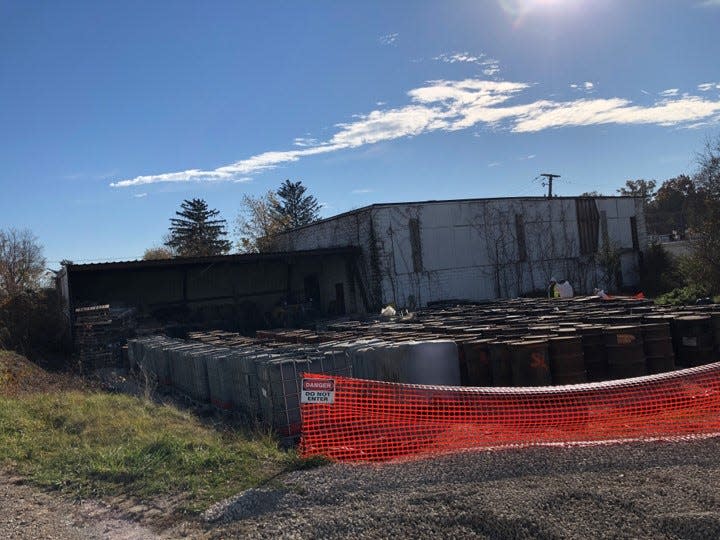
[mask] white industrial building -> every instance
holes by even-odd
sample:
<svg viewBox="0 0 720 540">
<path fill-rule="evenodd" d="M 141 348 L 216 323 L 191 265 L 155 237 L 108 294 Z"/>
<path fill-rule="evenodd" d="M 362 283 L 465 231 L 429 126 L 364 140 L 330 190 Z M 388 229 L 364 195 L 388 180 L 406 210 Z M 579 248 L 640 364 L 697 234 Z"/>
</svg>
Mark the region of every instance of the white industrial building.
<svg viewBox="0 0 720 540">
<path fill-rule="evenodd" d="M 569 280 L 578 293 L 589 293 L 596 287 L 607 288 L 629 287 L 638 284 L 646 233 L 642 199 L 631 197 L 521 197 L 515 198 L 473 199 L 376 204 L 348 212 L 283 233 L 278 238 L 277 248 L 286 251 L 352 246 L 360 247 L 361 253 L 353 272 L 358 290 L 365 306 L 370 310 L 389 302 L 400 308 L 423 306 L 430 302 L 455 299 L 475 301 L 513 297 L 545 290 L 551 277 Z"/>
</svg>

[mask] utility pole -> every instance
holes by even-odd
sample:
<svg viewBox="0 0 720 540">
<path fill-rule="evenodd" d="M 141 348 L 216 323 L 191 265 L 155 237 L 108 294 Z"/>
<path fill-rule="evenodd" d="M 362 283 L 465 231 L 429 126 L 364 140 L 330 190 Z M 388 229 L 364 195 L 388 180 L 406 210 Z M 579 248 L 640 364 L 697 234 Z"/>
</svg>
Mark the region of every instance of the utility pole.
<svg viewBox="0 0 720 540">
<path fill-rule="evenodd" d="M 556 174 L 547 173 L 543 173 L 539 175 L 546 178 L 547 178 L 548 194 L 548 198 L 552 198 L 552 189 L 553 179 L 558 178 L 560 178 L 560 175 Z M 543 186 L 547 185 L 543 181 Z"/>
</svg>

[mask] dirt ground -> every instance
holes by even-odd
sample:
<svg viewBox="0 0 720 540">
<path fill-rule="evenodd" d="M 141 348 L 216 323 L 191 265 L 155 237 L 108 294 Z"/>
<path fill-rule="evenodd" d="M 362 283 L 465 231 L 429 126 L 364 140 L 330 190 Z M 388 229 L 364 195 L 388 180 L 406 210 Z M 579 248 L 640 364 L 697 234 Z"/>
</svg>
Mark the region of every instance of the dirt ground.
<svg viewBox="0 0 720 540">
<path fill-rule="evenodd" d="M 208 510 L 202 518 L 186 521 L 170 518 L 172 501 L 145 503 L 134 501 L 73 501 L 31 487 L 6 472 L 0 476 L 0 537 L 13 539 L 46 538 L 80 539 L 97 538 L 112 540 L 170 538 L 359 538 L 410 537 L 541 538 L 634 538 L 697 539 L 720 538 L 720 437 L 689 441 L 633 443 L 585 447 L 543 447 L 487 452 L 471 452 L 412 462 L 376 466 L 338 464 L 287 474 L 266 488 L 249 490 Z"/>
<path fill-rule="evenodd" d="M 46 371 L 24 357 L 13 352 L 0 350 L 0 395 L 12 397 L 33 393 L 39 393 L 86 388 L 90 387 L 90 383 L 76 376 L 64 373 L 55 373 Z"/>
<path fill-rule="evenodd" d="M 71 540 L 101 539 L 112 540 L 146 540 L 180 538 L 203 538 L 207 536 L 200 523 L 168 519 L 172 500 L 162 505 L 122 499 L 103 501 L 86 500 L 74 501 L 55 493 L 41 490 L 27 484 L 22 477 L 17 476 L 8 471 L 2 471 L 0 477 L 0 538 L 16 540 L 22 539 Z"/>
</svg>

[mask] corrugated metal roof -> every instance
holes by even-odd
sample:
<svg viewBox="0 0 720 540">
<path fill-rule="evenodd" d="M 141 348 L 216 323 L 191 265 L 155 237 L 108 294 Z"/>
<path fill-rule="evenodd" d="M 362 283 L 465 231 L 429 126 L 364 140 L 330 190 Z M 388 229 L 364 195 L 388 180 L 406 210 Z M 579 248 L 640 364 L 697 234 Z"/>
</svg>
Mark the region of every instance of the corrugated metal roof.
<svg viewBox="0 0 720 540">
<path fill-rule="evenodd" d="M 261 253 L 224 255 L 203 257 L 178 257 L 170 259 L 117 261 L 113 262 L 78 264 L 71 264 L 66 267 L 69 272 L 88 271 L 111 269 L 124 269 L 159 268 L 173 266 L 222 263 L 237 263 L 241 264 L 273 260 L 293 259 L 308 256 L 347 255 L 357 255 L 360 251 L 358 247 L 352 246 L 328 248 L 309 250 Z"/>
</svg>

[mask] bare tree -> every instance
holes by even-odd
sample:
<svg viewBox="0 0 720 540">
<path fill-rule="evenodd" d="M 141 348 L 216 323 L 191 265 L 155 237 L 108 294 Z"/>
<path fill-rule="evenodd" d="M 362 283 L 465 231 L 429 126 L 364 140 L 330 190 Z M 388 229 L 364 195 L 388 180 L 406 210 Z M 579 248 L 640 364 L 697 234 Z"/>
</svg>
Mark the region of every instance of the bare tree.
<svg viewBox="0 0 720 540">
<path fill-rule="evenodd" d="M 143 260 L 157 260 L 172 259 L 175 255 L 172 249 L 162 246 L 155 246 L 145 250 L 143 257 Z"/>
<path fill-rule="evenodd" d="M 5 230 L 0 230 L 0 296 L 14 296 L 27 290 L 34 290 L 39 288 L 41 279 L 44 273 L 46 261 L 42 252 L 42 248 L 34 234 L 26 229 L 20 230 L 12 228 Z"/>
<path fill-rule="evenodd" d="M 272 251 L 275 247 L 275 241 L 274 236 L 287 228 L 287 223 L 273 211 L 279 203 L 276 195 L 273 191 L 269 191 L 263 195 L 255 197 L 247 195 L 243 196 L 241 213 L 237 216 L 235 230 L 238 237 L 237 247 L 242 252 L 248 253 Z"/>
<path fill-rule="evenodd" d="M 642 197 L 645 202 L 649 202 L 655 195 L 656 180 L 649 180 L 639 179 L 637 180 L 627 180 L 625 186 L 616 190 L 621 196 L 629 196 Z"/>
</svg>

